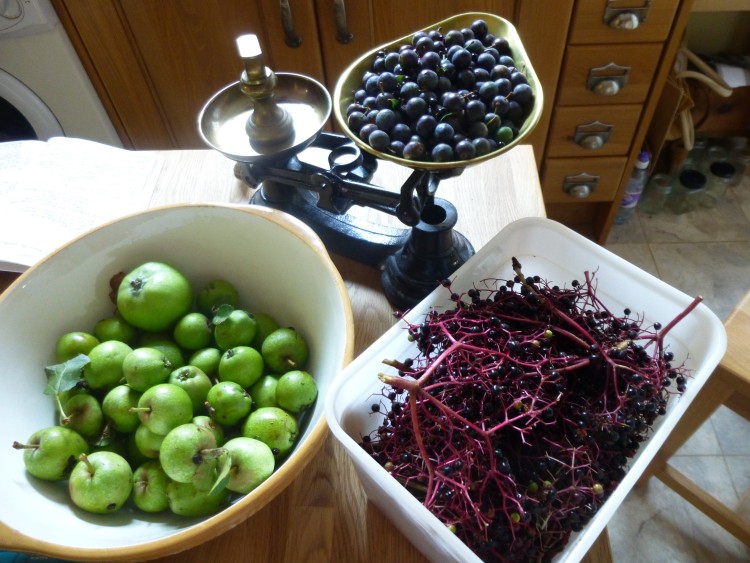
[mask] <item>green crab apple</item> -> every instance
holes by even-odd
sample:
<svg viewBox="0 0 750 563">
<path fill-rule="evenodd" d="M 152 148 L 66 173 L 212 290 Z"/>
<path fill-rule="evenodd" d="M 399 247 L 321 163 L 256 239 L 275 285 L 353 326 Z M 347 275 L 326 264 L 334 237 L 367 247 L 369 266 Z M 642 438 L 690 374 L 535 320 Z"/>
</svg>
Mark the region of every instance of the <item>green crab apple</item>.
<svg viewBox="0 0 750 563">
<path fill-rule="evenodd" d="M 279 405 L 276 398 L 276 390 L 278 382 L 278 377 L 271 375 L 266 375 L 261 377 L 258 381 L 249 388 L 249 391 L 254 403 L 255 408 L 267 407 L 270 406 L 278 407 Z"/>
<path fill-rule="evenodd" d="M 164 435 L 157 434 L 153 432 L 147 427 L 141 424 L 136 429 L 132 437 L 135 446 L 145 458 L 158 459 L 160 452 L 161 445 L 165 437 Z"/>
<path fill-rule="evenodd" d="M 215 309 L 222 305 L 228 305 L 235 309 L 238 305 L 239 301 L 239 295 L 237 289 L 232 283 L 222 279 L 217 279 L 209 282 L 199 291 L 196 299 L 196 303 L 198 311 L 209 317 L 213 315 Z"/>
<path fill-rule="evenodd" d="M 261 350 L 262 344 L 266 337 L 271 333 L 280 327 L 276 319 L 269 314 L 264 312 L 254 312 L 253 316 L 256 322 L 256 333 L 250 345 L 258 350 Z"/>
<path fill-rule="evenodd" d="M 208 347 L 195 351 L 188 359 L 187 364 L 195 366 L 199 368 L 210 378 L 215 378 L 218 373 L 218 366 L 222 355 L 222 351 L 215 347 Z"/>
<path fill-rule="evenodd" d="M 225 438 L 225 434 L 224 427 L 209 416 L 207 415 L 198 415 L 193 418 L 192 422 L 197 425 L 209 429 L 214 435 L 217 445 L 223 445 Z"/>
<path fill-rule="evenodd" d="M 263 374 L 264 368 L 264 364 L 262 356 L 256 349 L 249 346 L 238 345 L 226 350 L 221 357 L 218 368 L 218 377 L 219 381 L 234 381 L 244 388 L 248 388 L 260 379 Z"/>
<path fill-rule="evenodd" d="M 124 377 L 123 368 L 123 362 L 125 358 L 132 350 L 131 346 L 119 341 L 105 341 L 92 348 L 88 354 L 89 362 L 84 366 L 83 371 L 84 380 L 89 388 L 95 391 L 106 391 L 121 383 Z"/>
<path fill-rule="evenodd" d="M 167 488 L 170 481 L 158 460 L 151 460 L 140 465 L 133 473 L 131 499 L 136 507 L 146 512 L 153 513 L 163 512 L 169 508 L 169 498 L 167 494 Z"/>
<path fill-rule="evenodd" d="M 122 368 L 125 380 L 128 385 L 137 391 L 142 392 L 155 385 L 166 382 L 170 374 L 174 369 L 171 363 L 165 354 L 161 351 L 155 348 L 147 347 L 141 347 L 133 349 L 124 359 Z"/>
<path fill-rule="evenodd" d="M 43 480 L 58 481 L 66 479 L 76 464 L 80 455 L 89 452 L 89 445 L 76 431 L 60 426 L 52 426 L 38 430 L 31 435 L 25 444 L 18 442 L 13 442 L 13 448 L 23 450 L 23 459 L 26 470 L 33 476 Z"/>
<path fill-rule="evenodd" d="M 280 407 L 293 413 L 299 413 L 308 408 L 315 402 L 318 393 L 316 383 L 312 375 L 306 371 L 300 370 L 292 370 L 282 375 L 279 379 L 276 388 L 276 399 Z"/>
<path fill-rule="evenodd" d="M 217 459 L 226 451 L 218 446 L 213 432 L 205 427 L 190 422 L 173 428 L 165 437 L 161 445 L 159 460 L 164 470 L 171 480 L 183 483 L 203 482 L 206 476 L 211 475 L 216 467 Z"/>
<path fill-rule="evenodd" d="M 79 331 L 73 331 L 61 335 L 56 342 L 55 351 L 56 358 L 58 363 L 62 363 L 81 354 L 87 355 L 94 347 L 100 343 L 99 339 L 95 336 L 87 332 Z"/>
<path fill-rule="evenodd" d="M 174 384 L 182 388 L 187 392 L 191 399 L 193 404 L 193 412 L 196 413 L 202 410 L 208 393 L 213 384 L 210 378 L 198 367 L 191 365 L 186 365 L 171 372 L 167 380 L 168 383 Z"/>
<path fill-rule="evenodd" d="M 104 417 L 102 408 L 98 399 L 93 395 L 86 393 L 80 393 L 71 396 L 65 402 L 61 404 L 62 411 L 60 415 L 60 424 L 77 432 L 83 437 L 88 440 L 93 438 L 101 433 L 104 425 Z"/>
<path fill-rule="evenodd" d="M 132 347 L 135 345 L 138 335 L 137 329 L 125 321 L 120 314 L 116 313 L 114 315 L 101 319 L 94 325 L 93 334 L 100 342 L 111 340 L 115 340 L 124 342 Z"/>
<path fill-rule="evenodd" d="M 214 340 L 220 349 L 225 350 L 237 346 L 248 346 L 252 341 L 256 333 L 256 322 L 253 316 L 244 310 L 238 309 L 234 309 L 226 317 L 214 317 Z"/>
<path fill-rule="evenodd" d="M 243 436 L 260 440 L 270 447 L 277 460 L 289 453 L 295 444 L 299 431 L 297 420 L 289 412 L 277 407 L 264 407 L 251 412 L 243 424 L 242 431 Z"/>
<path fill-rule="evenodd" d="M 193 403 L 187 391 L 177 385 L 169 383 L 162 383 L 149 388 L 141 396 L 136 407 L 130 408 L 130 412 L 137 413 L 140 422 L 156 434 L 166 435 L 169 431 L 181 424 L 191 421 L 193 414 Z"/>
<path fill-rule="evenodd" d="M 220 424 L 230 426 L 238 423 L 249 413 L 252 407 L 252 399 L 248 392 L 238 383 L 230 381 L 216 383 L 208 392 L 205 405 L 209 415 Z"/>
<path fill-rule="evenodd" d="M 138 341 L 138 346 L 154 348 L 162 352 L 167 358 L 172 365 L 173 370 L 183 366 L 185 362 L 183 351 L 175 341 L 168 335 L 157 333 L 142 333 Z"/>
<path fill-rule="evenodd" d="M 139 414 L 131 409 L 137 407 L 142 394 L 127 385 L 123 384 L 115 387 L 107 392 L 102 402 L 102 410 L 105 417 L 112 429 L 122 433 L 126 433 L 133 432 L 140 424 Z"/>
<path fill-rule="evenodd" d="M 171 328 L 177 320 L 188 312 L 193 302 L 193 290 L 190 282 L 182 273 L 172 266 L 163 262 L 153 261 L 139 265 L 124 276 L 118 288 L 116 299 L 118 311 L 126 321 L 135 327 L 149 332 L 159 332 Z"/>
<path fill-rule="evenodd" d="M 264 340 L 261 349 L 262 356 L 266 366 L 272 373 L 282 374 L 291 370 L 302 369 L 307 361 L 309 353 L 307 342 L 297 330 L 292 327 L 282 327 L 269 334 Z"/>
<path fill-rule="evenodd" d="M 229 452 L 231 463 L 227 488 L 231 491 L 243 494 L 249 493 L 269 477 L 273 473 L 275 466 L 275 459 L 271 448 L 262 441 L 246 437 L 235 437 L 225 443 L 224 448 Z"/>
<path fill-rule="evenodd" d="M 69 479 L 69 491 L 71 499 L 76 506 L 88 512 L 104 514 L 116 511 L 127 501 L 131 494 L 133 473 L 128 461 L 120 455 L 110 451 L 99 451 L 88 455 L 84 453 L 79 456 L 79 461 L 74 467 Z"/>
<path fill-rule="evenodd" d="M 188 313 L 179 319 L 173 330 L 173 337 L 176 343 L 185 350 L 195 351 L 207 347 L 211 344 L 213 337 L 213 327 L 209 318 L 202 313 L 193 311 Z"/>
<path fill-rule="evenodd" d="M 171 480 L 167 487 L 170 510 L 175 514 L 182 516 L 197 517 L 210 515 L 215 513 L 229 503 L 230 491 L 225 488 L 218 488 L 213 491 L 211 486 L 201 486 L 194 483 L 182 483 Z"/>
</svg>

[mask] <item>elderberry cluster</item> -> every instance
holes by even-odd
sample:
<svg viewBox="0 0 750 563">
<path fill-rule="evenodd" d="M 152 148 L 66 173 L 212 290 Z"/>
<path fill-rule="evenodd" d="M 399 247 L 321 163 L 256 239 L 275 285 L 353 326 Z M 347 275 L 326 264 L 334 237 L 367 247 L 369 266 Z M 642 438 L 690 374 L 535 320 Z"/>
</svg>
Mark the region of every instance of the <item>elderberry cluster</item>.
<svg viewBox="0 0 750 563">
<path fill-rule="evenodd" d="M 395 376 L 380 375 L 387 385 L 372 410 L 384 414 L 378 430 L 362 440 L 362 446 L 483 559 L 495 561 L 550 560 L 565 547 L 572 533 L 583 528 L 624 477 L 628 463 L 647 437 L 657 417 L 665 414 L 669 395 L 683 391 L 688 373 L 664 347 L 664 333 L 659 322 L 649 325 L 628 310 L 615 316 L 597 297 L 592 277 L 562 288 L 535 277 L 524 277 L 514 259 L 517 276 L 509 280 L 486 280 L 464 294 L 451 293 L 454 309 L 429 312 L 421 323 L 406 326 L 418 350 L 412 358 L 385 361 L 399 371 Z"/>
</svg>

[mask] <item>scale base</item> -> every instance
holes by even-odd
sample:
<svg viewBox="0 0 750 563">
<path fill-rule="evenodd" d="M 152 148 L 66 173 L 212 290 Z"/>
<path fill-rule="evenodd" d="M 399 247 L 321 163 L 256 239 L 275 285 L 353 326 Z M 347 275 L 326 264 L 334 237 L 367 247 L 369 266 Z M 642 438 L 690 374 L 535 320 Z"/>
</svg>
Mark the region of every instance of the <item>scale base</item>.
<svg viewBox="0 0 750 563">
<path fill-rule="evenodd" d="M 347 214 L 340 215 L 315 207 L 316 194 L 266 180 L 250 199 L 251 203 L 275 208 L 293 215 L 307 224 L 318 234 L 328 250 L 334 253 L 381 270 L 381 281 L 386 297 L 399 310 L 407 310 L 419 302 L 474 254 L 474 248 L 464 236 L 453 229 L 457 220 L 457 209 L 447 200 L 436 198 L 423 210 L 420 222 L 412 228 L 398 228 L 365 221 Z"/>
<path fill-rule="evenodd" d="M 423 220 L 412 228 L 409 238 L 402 247 L 386 259 L 381 276 L 381 281 L 384 291 L 390 302 L 400 310 L 409 309 L 418 303 L 438 286 L 442 280 L 448 278 L 474 254 L 474 248 L 466 237 L 453 229 L 457 218 L 456 208 L 446 200 L 436 199 L 434 205 L 423 213 Z"/>
<path fill-rule="evenodd" d="M 388 257 L 404 246 L 409 238 L 411 229 L 386 226 L 368 221 L 346 214 L 336 214 L 320 208 L 316 206 L 316 197 L 314 193 L 266 181 L 252 196 L 250 203 L 274 208 L 293 215 L 311 227 L 322 240 L 327 249 L 331 252 L 376 268 L 380 267 Z"/>
</svg>

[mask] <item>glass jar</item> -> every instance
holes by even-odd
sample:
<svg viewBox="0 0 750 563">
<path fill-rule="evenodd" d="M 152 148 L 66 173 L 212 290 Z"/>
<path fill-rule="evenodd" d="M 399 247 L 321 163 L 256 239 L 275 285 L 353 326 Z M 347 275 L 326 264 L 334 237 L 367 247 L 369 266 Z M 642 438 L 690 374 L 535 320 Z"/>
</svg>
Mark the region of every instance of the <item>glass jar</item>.
<svg viewBox="0 0 750 563">
<path fill-rule="evenodd" d="M 730 185 L 737 185 L 742 181 L 743 175 L 745 176 L 750 175 L 750 145 L 746 145 L 742 146 L 739 146 L 730 151 L 729 160 L 736 168 L 736 174 L 734 179 Z"/>
<path fill-rule="evenodd" d="M 723 198 L 729 185 L 731 184 L 736 175 L 736 171 L 735 166 L 730 162 L 725 160 L 711 163 L 709 168 L 704 206 L 709 207 L 715 206 L 718 201 Z"/>
<path fill-rule="evenodd" d="M 694 169 L 688 169 L 681 172 L 672 194 L 668 202 L 670 209 L 677 214 L 683 214 L 701 207 L 705 196 L 707 179 L 703 173 Z"/>
<path fill-rule="evenodd" d="M 704 167 L 707 156 L 708 144 L 708 140 L 705 138 L 696 138 L 694 142 L 693 147 L 687 154 L 684 162 L 680 165 L 679 170 L 691 169 L 702 171 Z M 675 174 L 679 177 L 679 171 Z"/>
<path fill-rule="evenodd" d="M 658 173 L 651 177 L 647 185 L 643 196 L 638 206 L 640 211 L 647 214 L 652 215 L 660 213 L 664 210 L 668 200 L 673 190 L 674 179 L 670 174 Z"/>
<path fill-rule="evenodd" d="M 708 149 L 708 138 L 704 137 L 696 137 L 692 147 L 689 151 L 685 152 L 684 156 L 679 160 L 672 163 L 672 167 L 668 171 L 674 178 L 678 178 L 683 170 L 698 170 L 703 171 L 706 160 L 706 152 Z"/>
<path fill-rule="evenodd" d="M 706 151 L 705 159 L 708 163 L 712 163 L 717 161 L 726 160 L 728 157 L 729 152 L 727 148 L 723 142 L 715 140 L 710 142 Z"/>
</svg>

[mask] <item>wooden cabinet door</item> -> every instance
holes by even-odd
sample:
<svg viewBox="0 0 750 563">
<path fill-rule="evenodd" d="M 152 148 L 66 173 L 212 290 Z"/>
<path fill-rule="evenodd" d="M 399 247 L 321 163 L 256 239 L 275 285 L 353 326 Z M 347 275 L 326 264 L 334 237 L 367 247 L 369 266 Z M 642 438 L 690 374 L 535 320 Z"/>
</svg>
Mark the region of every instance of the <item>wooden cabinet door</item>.
<svg viewBox="0 0 750 563">
<path fill-rule="evenodd" d="M 487 12 L 506 18 L 513 23 L 515 16 L 515 0 L 486 0 L 480 1 L 458 0 L 353 0 L 348 1 L 316 0 L 318 23 L 327 87 L 332 91 L 339 77 L 352 62 L 367 51 L 377 46 L 394 40 L 453 16 L 468 12 Z M 345 43 L 340 41 L 341 30 L 337 25 L 337 7 L 345 6 L 347 27 L 352 39 Z"/>
<path fill-rule="evenodd" d="M 216 91 L 239 79 L 243 66 L 236 49 L 236 37 L 248 33 L 258 34 L 269 67 L 295 71 L 305 70 L 306 74 L 323 79 L 323 74 L 313 8 L 306 0 L 290 0 L 297 10 L 300 34 L 310 39 L 304 60 L 295 49 L 293 56 L 283 47 L 283 35 L 278 14 L 278 1 L 248 2 L 243 0 L 94 0 L 52 0 L 54 5 L 125 146 L 136 149 L 205 148 L 198 132 L 197 119 L 201 109 Z"/>
</svg>

